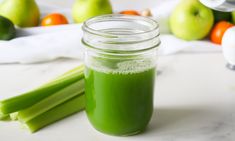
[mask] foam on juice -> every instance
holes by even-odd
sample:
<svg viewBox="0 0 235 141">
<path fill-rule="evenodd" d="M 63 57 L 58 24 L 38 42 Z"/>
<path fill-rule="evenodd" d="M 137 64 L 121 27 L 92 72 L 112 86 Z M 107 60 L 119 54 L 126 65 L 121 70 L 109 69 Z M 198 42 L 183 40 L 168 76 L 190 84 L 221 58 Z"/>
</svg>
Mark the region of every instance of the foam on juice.
<svg viewBox="0 0 235 141">
<path fill-rule="evenodd" d="M 105 73 L 122 74 L 130 74 L 143 72 L 153 68 L 156 67 L 155 61 L 145 59 L 147 60 L 135 60 L 123 61 L 116 63 L 111 64 L 113 65 L 105 65 L 99 62 L 93 61 L 88 67 L 97 71 Z"/>
</svg>

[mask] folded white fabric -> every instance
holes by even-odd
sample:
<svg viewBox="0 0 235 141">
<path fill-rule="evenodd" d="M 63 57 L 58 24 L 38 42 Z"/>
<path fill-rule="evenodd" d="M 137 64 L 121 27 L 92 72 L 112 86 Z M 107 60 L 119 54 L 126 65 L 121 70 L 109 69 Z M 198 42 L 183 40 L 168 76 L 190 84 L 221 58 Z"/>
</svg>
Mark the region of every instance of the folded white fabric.
<svg viewBox="0 0 235 141">
<path fill-rule="evenodd" d="M 84 50 L 81 43 L 82 32 L 81 28 L 81 24 L 71 24 L 67 25 L 48 27 L 38 27 L 32 28 L 18 29 L 18 38 L 8 41 L 0 41 L 0 64 L 7 63 L 32 63 L 48 61 L 63 57 L 72 58 L 82 59 Z M 220 46 L 211 43 L 207 41 L 194 41 L 190 42 L 179 39 L 169 34 L 164 34 L 169 32 L 168 25 L 168 19 L 171 12 L 171 9 L 175 6 L 177 2 L 167 1 L 170 3 L 164 3 L 164 5 L 160 5 L 152 10 L 153 14 L 156 19 L 160 21 L 160 28 L 163 27 L 161 38 L 161 42 L 160 55 L 166 55 L 174 53 L 181 51 L 206 52 L 221 51 Z M 48 12 L 49 11 L 59 12 L 58 8 L 47 6 L 43 6 L 43 10 Z M 66 9 L 59 9 L 64 13 L 68 15 L 70 10 Z"/>
<path fill-rule="evenodd" d="M 82 35 L 81 29 L 81 25 L 74 24 L 74 25 L 63 26 L 45 27 L 41 27 L 26 29 L 20 29 L 19 34 L 24 37 L 19 37 L 10 41 L 0 41 L 0 63 L 31 63 L 47 61 L 56 59 L 62 57 L 77 58 L 81 59 L 83 54 L 83 49 L 80 42 Z"/>
<path fill-rule="evenodd" d="M 168 55 L 173 54 L 179 52 L 197 53 L 208 53 L 221 52 L 222 49 L 221 49 L 220 45 L 213 44 L 210 42 L 205 40 L 199 41 L 186 41 L 175 37 L 175 36 L 168 34 L 163 34 L 160 36 L 161 42 L 160 51 L 160 55 Z"/>
</svg>

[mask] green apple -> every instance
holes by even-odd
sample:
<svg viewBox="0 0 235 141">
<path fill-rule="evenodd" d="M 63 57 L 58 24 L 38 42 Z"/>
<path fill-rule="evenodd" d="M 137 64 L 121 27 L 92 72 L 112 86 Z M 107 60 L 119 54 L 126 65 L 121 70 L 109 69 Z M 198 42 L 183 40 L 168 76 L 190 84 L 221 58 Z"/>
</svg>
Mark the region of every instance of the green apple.
<svg viewBox="0 0 235 141">
<path fill-rule="evenodd" d="M 231 21 L 232 17 L 232 16 L 231 12 L 224 12 L 213 10 L 214 17 L 215 23 L 219 22 L 220 21 Z"/>
<path fill-rule="evenodd" d="M 111 14 L 112 12 L 112 7 L 109 1 L 110 0 L 76 0 L 76 2 L 74 3 L 72 12 L 73 18 L 76 23 L 81 23 L 92 17 L 105 14 Z"/>
<path fill-rule="evenodd" d="M 235 11 L 233 12 L 232 13 L 232 21 L 235 25 Z"/>
<path fill-rule="evenodd" d="M 9 19 L 16 25 L 20 27 L 28 27 L 37 26 L 39 22 L 40 16 L 40 12 L 35 0 L 4 0 L 0 5 L 0 15 L 5 17 Z"/>
<path fill-rule="evenodd" d="M 203 5 L 197 0 L 182 0 L 176 7 L 170 17 L 170 27 L 173 34 L 178 37 L 185 40 L 196 40 L 201 39 L 208 35 L 213 25 L 214 21 L 213 13 L 211 9 L 208 8 Z"/>
</svg>

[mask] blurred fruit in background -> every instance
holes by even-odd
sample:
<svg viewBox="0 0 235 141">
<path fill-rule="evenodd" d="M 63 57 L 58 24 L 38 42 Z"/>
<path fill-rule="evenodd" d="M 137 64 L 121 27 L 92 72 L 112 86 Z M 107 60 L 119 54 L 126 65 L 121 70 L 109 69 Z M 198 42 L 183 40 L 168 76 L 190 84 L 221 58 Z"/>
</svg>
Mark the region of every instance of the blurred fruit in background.
<svg viewBox="0 0 235 141">
<path fill-rule="evenodd" d="M 235 26 L 229 22 L 225 21 L 221 21 L 216 24 L 215 25 L 212 30 L 210 35 L 210 39 L 213 43 L 220 44 L 221 44 L 223 36 L 226 30 L 229 29 L 229 28 Z"/>
<path fill-rule="evenodd" d="M 219 22 L 220 21 L 231 21 L 232 20 L 232 16 L 231 12 L 224 12 L 213 10 L 213 12 L 215 23 Z"/>
<path fill-rule="evenodd" d="M 187 40 L 195 40 L 202 39 L 207 36 L 211 29 L 214 23 L 214 18 L 212 10 L 208 8 L 203 5 L 197 0 L 182 0 L 176 7 L 172 14 L 170 18 L 170 25 L 172 33 L 176 36 L 182 39 Z"/>
<path fill-rule="evenodd" d="M 46 16 L 42 19 L 41 25 L 44 26 L 52 26 L 57 25 L 68 24 L 68 22 L 67 18 L 63 15 L 59 13 L 53 13 L 51 14 L 50 14 Z"/>
<path fill-rule="evenodd" d="M 9 19 L 16 25 L 20 27 L 28 27 L 37 26 L 39 22 L 40 16 L 40 12 L 35 0 L 5 0 L 1 3 L 0 8 L 0 15 L 5 17 Z"/>
<path fill-rule="evenodd" d="M 72 13 L 73 18 L 76 23 L 81 23 L 85 21 L 90 18 L 94 17 L 95 16 L 107 14 L 111 14 L 112 12 L 112 8 L 111 4 L 109 0 L 76 0 L 76 1 L 73 6 Z"/>
<path fill-rule="evenodd" d="M 144 16 L 148 17 L 153 16 L 151 10 L 149 9 L 143 9 L 145 10 L 141 11 L 141 14 L 139 15 Z"/>
<path fill-rule="evenodd" d="M 229 21 L 235 23 L 235 12 L 223 12 L 212 10 L 206 7 L 199 2 L 199 0 L 181 0 L 178 4 L 172 12 L 171 10 L 167 17 L 167 15 L 159 15 L 163 17 L 157 19 L 160 24 L 160 28 L 169 32 L 165 33 L 172 33 L 179 38 L 186 40 L 197 40 L 205 38 L 209 35 L 212 42 L 217 44 L 221 44 L 222 37 L 227 28 L 231 27 L 232 25 Z M 40 17 L 40 12 L 35 0 L 2 0 L 2 2 L 0 5 L 0 15 L 5 17 L 11 21 L 16 25 L 20 27 L 29 27 L 38 26 Z M 73 19 L 75 23 L 81 23 L 92 17 L 105 14 L 111 14 L 113 13 L 111 4 L 109 0 L 76 0 L 73 6 L 72 13 Z M 44 17 L 41 22 L 41 26 L 49 26 L 67 24 L 69 23 L 65 16 L 59 13 L 53 13 Z M 142 16 L 152 16 L 152 9 L 147 9 L 140 11 L 127 9 L 118 13 L 122 14 Z M 9 25 L 9 29 L 6 28 L 0 38 L 0 39 L 4 39 L 9 36 L 2 36 L 8 30 L 10 35 L 6 40 L 12 38 L 15 33 L 15 28 Z M 165 11 L 162 8 L 161 11 Z M 5 23 L 2 27 L 5 27 Z M 156 13 L 153 14 L 156 16 Z"/>
<path fill-rule="evenodd" d="M 235 25 L 235 11 L 233 12 L 232 13 L 232 21 Z"/>
<path fill-rule="evenodd" d="M 121 11 L 120 14 L 133 15 L 134 15 L 140 16 L 140 13 L 134 10 L 123 10 L 125 11 Z"/>
<path fill-rule="evenodd" d="M 13 39 L 16 35 L 16 30 L 13 23 L 8 19 L 4 17 L 0 16 L 0 40 L 8 40 Z"/>
</svg>

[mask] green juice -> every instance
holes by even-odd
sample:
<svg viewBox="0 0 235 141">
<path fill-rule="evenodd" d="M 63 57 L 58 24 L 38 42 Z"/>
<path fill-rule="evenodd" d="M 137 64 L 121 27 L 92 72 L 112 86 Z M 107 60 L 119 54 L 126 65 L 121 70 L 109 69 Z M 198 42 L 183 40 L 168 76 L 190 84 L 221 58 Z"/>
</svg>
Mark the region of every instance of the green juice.
<svg viewBox="0 0 235 141">
<path fill-rule="evenodd" d="M 141 71 L 131 72 L 107 72 L 87 67 L 85 73 L 85 77 L 86 107 L 86 111 L 89 119 L 93 126 L 98 130 L 102 132 L 114 135 L 131 135 L 140 132 L 145 129 L 151 118 L 153 110 L 153 98 L 154 90 L 155 72 L 155 68 L 151 68 L 145 69 Z"/>
</svg>

